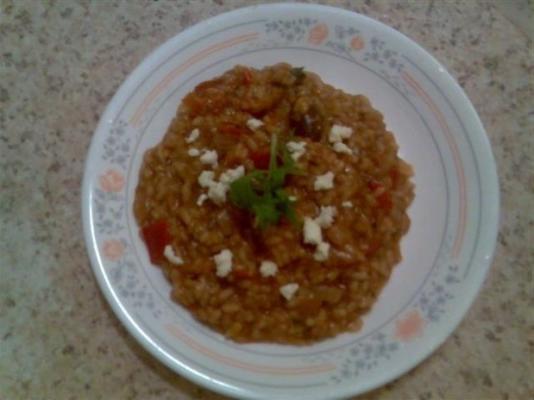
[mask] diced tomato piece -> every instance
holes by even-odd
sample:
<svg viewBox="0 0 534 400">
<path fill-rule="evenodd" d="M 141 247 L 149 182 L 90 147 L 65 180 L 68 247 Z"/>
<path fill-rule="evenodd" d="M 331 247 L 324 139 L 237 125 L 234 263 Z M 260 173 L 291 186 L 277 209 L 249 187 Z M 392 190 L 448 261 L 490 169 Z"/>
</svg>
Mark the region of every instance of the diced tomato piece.
<svg viewBox="0 0 534 400">
<path fill-rule="evenodd" d="M 377 181 L 373 180 L 372 180 L 368 182 L 368 186 L 370 190 L 374 191 L 384 186 L 383 185 L 383 184 Z"/>
<path fill-rule="evenodd" d="M 248 131 L 246 127 L 231 123 L 222 123 L 218 128 L 221 133 L 227 135 L 237 138 L 240 138 L 242 135 L 247 133 Z"/>
<path fill-rule="evenodd" d="M 380 208 L 388 212 L 392 210 L 393 204 L 392 200 L 391 195 L 389 192 L 385 191 L 376 197 L 377 203 Z"/>
<path fill-rule="evenodd" d="M 269 168 L 270 156 L 270 151 L 267 149 L 262 149 L 264 150 L 259 150 L 251 152 L 250 157 L 254 164 L 257 169 L 267 169 Z"/>
<path fill-rule="evenodd" d="M 243 70 L 243 82 L 247 85 L 251 84 L 253 80 L 253 75 L 249 68 Z"/>
<path fill-rule="evenodd" d="M 161 219 L 145 226 L 141 229 L 141 233 L 147 247 L 150 259 L 152 263 L 157 264 L 163 260 L 165 246 L 171 243 L 172 239 L 169 230 L 167 222 Z"/>
</svg>

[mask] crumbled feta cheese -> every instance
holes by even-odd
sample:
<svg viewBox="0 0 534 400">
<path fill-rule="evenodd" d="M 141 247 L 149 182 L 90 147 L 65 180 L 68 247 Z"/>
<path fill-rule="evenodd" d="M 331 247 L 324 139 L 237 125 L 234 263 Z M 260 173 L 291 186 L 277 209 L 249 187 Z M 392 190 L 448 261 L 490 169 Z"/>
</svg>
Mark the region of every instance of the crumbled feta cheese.
<svg viewBox="0 0 534 400">
<path fill-rule="evenodd" d="M 296 202 L 297 201 L 297 197 L 293 195 L 289 196 L 288 195 L 288 199 L 292 202 Z"/>
<path fill-rule="evenodd" d="M 322 175 L 317 176 L 314 183 L 314 188 L 316 191 L 323 190 L 327 190 L 333 188 L 333 184 L 334 174 L 330 171 Z"/>
<path fill-rule="evenodd" d="M 352 128 L 340 125 L 333 125 L 329 133 L 329 141 L 332 143 L 340 142 L 348 138 L 352 135 L 353 131 Z"/>
<path fill-rule="evenodd" d="M 233 267 L 232 264 L 232 258 L 233 256 L 231 251 L 227 249 L 223 249 L 220 253 L 216 254 L 213 258 L 216 266 L 216 275 L 219 277 L 225 277 L 231 272 Z"/>
<path fill-rule="evenodd" d="M 335 216 L 337 212 L 336 208 L 332 206 L 321 206 L 319 215 L 315 220 L 320 227 L 323 228 L 327 228 L 331 226 L 333 222 Z"/>
<path fill-rule="evenodd" d="M 307 217 L 304 219 L 303 234 L 304 238 L 304 242 L 308 244 L 319 245 L 322 241 L 322 234 L 320 225 L 313 219 Z"/>
<path fill-rule="evenodd" d="M 286 145 L 287 148 L 290 153 L 293 160 L 296 161 L 305 153 L 306 142 L 300 142 L 289 141 Z"/>
<path fill-rule="evenodd" d="M 350 201 L 343 201 L 342 203 L 342 207 L 347 208 L 351 208 L 353 207 L 353 203 Z"/>
<path fill-rule="evenodd" d="M 203 171 L 198 178 L 199 186 L 209 189 L 206 196 L 201 195 L 197 201 L 197 204 L 200 205 L 208 198 L 218 205 L 226 201 L 226 196 L 229 189 L 229 184 L 240 177 L 243 176 L 245 171 L 243 166 L 239 166 L 234 169 L 230 169 L 221 174 L 219 182 L 214 179 L 214 171 Z"/>
<path fill-rule="evenodd" d="M 317 261 L 322 262 L 327 260 L 329 254 L 330 244 L 326 242 L 321 242 L 316 248 L 316 250 L 313 257 Z"/>
<path fill-rule="evenodd" d="M 182 258 L 174 253 L 174 251 L 171 245 L 166 245 L 164 249 L 164 255 L 167 259 L 169 261 L 174 264 L 178 265 L 182 265 L 184 263 Z"/>
<path fill-rule="evenodd" d="M 198 139 L 200 133 L 199 129 L 195 128 L 195 130 L 194 128 L 186 139 L 186 143 L 191 143 Z"/>
<path fill-rule="evenodd" d="M 245 174 L 245 170 L 244 166 L 241 165 L 233 169 L 229 169 L 222 173 L 219 178 L 219 181 L 226 184 L 230 184 L 241 177 Z"/>
<path fill-rule="evenodd" d="M 207 197 L 211 199 L 215 204 L 220 204 L 226 200 L 226 193 L 228 189 L 227 185 L 214 180 L 214 172 L 205 170 L 199 176 L 198 181 L 200 186 L 204 188 L 208 188 Z M 197 203 L 200 202 L 200 197 Z"/>
<path fill-rule="evenodd" d="M 200 174 L 198 178 L 198 182 L 201 187 L 206 188 L 210 186 L 214 181 L 213 179 L 214 177 L 214 172 L 212 171 L 205 170 Z"/>
<path fill-rule="evenodd" d="M 208 188 L 208 192 L 207 195 L 214 203 L 219 204 L 220 204 L 226 201 L 226 194 L 228 190 L 229 186 L 225 184 L 220 182 L 212 181 Z"/>
<path fill-rule="evenodd" d="M 290 301 L 299 288 L 299 284 L 295 283 L 290 283 L 280 287 L 280 290 L 279 288 L 281 294 L 286 300 Z"/>
<path fill-rule="evenodd" d="M 199 206 L 203 206 L 201 205 L 208 199 L 208 195 L 204 193 L 198 197 L 196 204 Z"/>
<path fill-rule="evenodd" d="M 349 154 L 347 155 L 352 155 L 353 153 L 350 147 L 349 147 L 345 144 L 341 142 L 337 142 L 333 144 L 333 150 L 338 153 Z"/>
<path fill-rule="evenodd" d="M 200 158 L 201 163 L 214 166 L 217 165 L 218 159 L 218 155 L 216 150 L 205 150 Z"/>
<path fill-rule="evenodd" d="M 260 267 L 260 272 L 263 277 L 267 277 L 276 275 L 278 268 L 276 264 L 274 262 L 266 260 L 267 261 L 262 261 Z"/>
<path fill-rule="evenodd" d="M 196 157 L 200 155 L 200 151 L 196 148 L 192 148 L 188 149 L 188 155 L 192 157 Z"/>
<path fill-rule="evenodd" d="M 263 121 L 259 120 L 260 119 L 250 118 L 252 119 L 248 119 L 246 123 L 248 128 L 252 130 L 254 130 L 264 125 Z"/>
<path fill-rule="evenodd" d="M 323 241 L 321 228 L 327 228 L 331 226 L 337 211 L 335 207 L 331 206 L 321 206 L 320 212 L 318 217 L 314 219 L 307 217 L 304 219 L 303 234 L 303 239 L 304 243 L 316 245 L 316 249 L 313 258 L 317 261 L 322 262 L 326 260 L 329 254 L 330 244 L 324 241 Z"/>
<path fill-rule="evenodd" d="M 303 151 L 305 150 L 306 142 L 302 142 L 289 141 L 286 145 L 288 150 L 291 152 L 296 152 Z"/>
</svg>

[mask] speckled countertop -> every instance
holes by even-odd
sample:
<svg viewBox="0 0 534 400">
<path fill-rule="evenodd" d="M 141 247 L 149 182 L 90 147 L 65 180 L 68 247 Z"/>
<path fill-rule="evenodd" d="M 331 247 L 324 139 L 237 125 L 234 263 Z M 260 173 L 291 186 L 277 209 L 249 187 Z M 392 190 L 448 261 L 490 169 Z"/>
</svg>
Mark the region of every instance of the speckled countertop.
<svg viewBox="0 0 534 400">
<path fill-rule="evenodd" d="M 85 156 L 100 114 L 124 78 L 155 46 L 201 19 L 250 3 L 242 0 L 132 2 L 106 1 L 89 2 L 0 0 L 0 399 L 221 399 L 169 371 L 140 347 L 115 318 L 96 285 L 85 250 L 80 215 L 80 187 Z M 389 24 L 423 45 L 441 61 L 462 85 L 478 111 L 491 139 L 500 177 L 502 209 L 501 227 L 493 266 L 480 295 L 455 333 L 428 359 L 406 375 L 380 389 L 364 395 L 362 399 L 526 399 L 534 393 L 534 287 L 533 283 L 534 165 L 534 62 L 532 36 L 532 3 L 527 0 L 492 1 L 331 1 L 327 3 L 354 10 Z"/>
</svg>

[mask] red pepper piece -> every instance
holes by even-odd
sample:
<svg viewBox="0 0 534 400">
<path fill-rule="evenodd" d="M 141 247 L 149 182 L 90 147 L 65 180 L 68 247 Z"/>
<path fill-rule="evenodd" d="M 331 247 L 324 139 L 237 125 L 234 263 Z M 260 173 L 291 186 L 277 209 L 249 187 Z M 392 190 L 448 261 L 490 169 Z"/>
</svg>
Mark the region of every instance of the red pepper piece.
<svg viewBox="0 0 534 400">
<path fill-rule="evenodd" d="M 392 210 L 393 204 L 390 191 L 384 190 L 384 185 L 377 181 L 372 180 L 368 182 L 368 186 L 370 190 L 374 192 L 376 199 L 378 207 L 388 212 Z"/>
<path fill-rule="evenodd" d="M 167 222 L 162 219 L 155 221 L 152 223 L 143 227 L 141 233 L 147 247 L 151 263 L 157 264 L 163 260 L 165 246 L 171 243 L 172 239 L 169 230 Z"/>
<path fill-rule="evenodd" d="M 377 181 L 373 180 L 372 180 L 368 182 L 368 186 L 371 191 L 374 191 L 384 186 L 383 185 L 383 184 Z"/>
<path fill-rule="evenodd" d="M 385 191 L 376 197 L 377 203 L 380 208 L 388 212 L 392 210 L 393 204 L 392 199 L 390 193 Z"/>
<path fill-rule="evenodd" d="M 219 127 L 219 131 L 223 134 L 237 138 L 241 138 L 241 135 L 245 134 L 248 132 L 247 128 L 242 126 L 231 123 L 222 123 Z"/>
<path fill-rule="evenodd" d="M 250 157 L 254 164 L 257 169 L 267 169 L 269 168 L 270 158 L 270 152 L 267 148 L 263 150 L 259 150 L 251 152 Z"/>
</svg>

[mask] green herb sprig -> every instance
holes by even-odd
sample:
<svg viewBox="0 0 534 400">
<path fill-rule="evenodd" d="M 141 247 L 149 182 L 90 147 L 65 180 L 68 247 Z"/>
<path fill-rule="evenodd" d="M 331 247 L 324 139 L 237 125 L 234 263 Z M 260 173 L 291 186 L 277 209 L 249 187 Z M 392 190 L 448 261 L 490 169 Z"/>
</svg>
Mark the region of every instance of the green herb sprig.
<svg viewBox="0 0 534 400">
<path fill-rule="evenodd" d="M 290 174 L 299 174 L 294 161 L 291 157 L 285 146 L 279 146 L 277 135 L 271 135 L 269 166 L 267 170 L 263 170 L 255 169 L 231 183 L 229 192 L 231 201 L 238 207 L 249 211 L 255 216 L 254 225 L 262 229 L 277 224 L 282 216 L 286 216 L 294 225 L 298 223 L 293 204 L 283 187 L 286 177 Z M 278 166 L 278 159 L 280 155 L 282 163 Z"/>
</svg>

